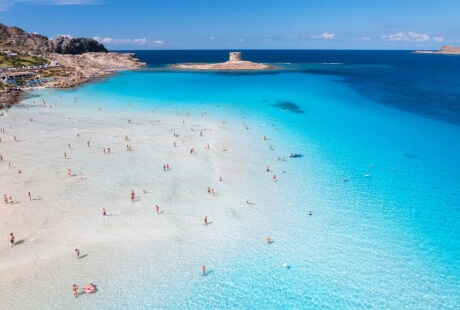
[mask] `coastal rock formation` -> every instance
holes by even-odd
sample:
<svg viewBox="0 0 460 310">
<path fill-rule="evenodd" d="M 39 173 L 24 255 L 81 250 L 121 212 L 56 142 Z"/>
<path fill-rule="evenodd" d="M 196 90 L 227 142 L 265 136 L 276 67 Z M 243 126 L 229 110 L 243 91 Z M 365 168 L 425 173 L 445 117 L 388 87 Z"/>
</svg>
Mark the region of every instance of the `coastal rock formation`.
<svg viewBox="0 0 460 310">
<path fill-rule="evenodd" d="M 30 34 L 17 27 L 8 27 L 0 23 L 0 45 L 5 48 L 26 50 L 37 53 L 49 53 L 72 54 L 80 54 L 88 52 L 108 52 L 108 50 L 100 43 L 93 39 L 83 38 L 69 38 L 60 36 L 53 40 L 51 40 L 44 36 L 37 34 Z"/>
<path fill-rule="evenodd" d="M 37 34 L 29 34 L 20 28 L 16 27 L 8 27 L 0 23 L 0 48 L 7 50 L 13 50 L 17 51 L 21 54 L 27 54 L 27 52 L 32 52 L 43 55 L 39 57 L 47 59 L 51 65 L 49 68 L 30 69 L 37 78 L 46 77 L 52 77 L 51 81 L 47 82 L 45 87 L 72 87 L 86 82 L 94 78 L 103 77 L 120 70 L 130 70 L 139 68 L 145 65 L 133 54 L 109 53 L 107 49 L 101 44 L 95 40 L 86 38 L 70 38 L 61 36 L 51 41 L 45 36 Z M 3 86 L 6 90 L 0 91 L 0 109 L 14 104 L 19 101 L 22 91 L 14 86 Z"/>
<path fill-rule="evenodd" d="M 15 89 L 7 89 L 9 90 L 4 90 L 0 91 L 0 109 L 11 106 L 17 102 L 22 94 L 23 93 L 19 90 Z"/>
<path fill-rule="evenodd" d="M 101 78 L 120 70 L 129 70 L 138 69 L 146 64 L 139 61 L 134 54 L 130 53 L 123 54 L 119 53 L 87 53 L 79 55 L 59 54 L 54 53 L 46 56 L 60 63 L 66 70 L 66 77 L 60 77 L 55 81 L 47 83 L 45 87 L 58 88 L 64 88 L 73 87 L 89 81 L 95 78 Z M 0 91 L 0 109 L 6 107 L 10 106 L 18 102 L 22 93 L 21 89 L 11 88 L 6 90 Z"/>
<path fill-rule="evenodd" d="M 65 54 L 70 54 L 74 55 L 86 53 L 91 52 L 108 52 L 108 50 L 100 43 L 93 39 L 83 38 L 76 38 L 78 39 L 65 37 L 60 36 L 53 41 L 54 46 L 53 51 L 54 53 Z"/>
<path fill-rule="evenodd" d="M 444 46 L 438 51 L 416 51 L 413 53 L 422 54 L 442 54 L 451 55 L 460 54 L 460 47 Z"/>
<path fill-rule="evenodd" d="M 56 54 L 57 53 L 47 56 L 51 59 L 55 60 L 68 69 L 67 72 L 68 76 L 51 83 L 49 87 L 72 87 L 88 81 L 94 78 L 103 77 L 113 73 L 114 71 L 125 70 L 130 70 L 137 69 L 145 65 L 145 63 L 139 61 L 135 54 L 129 53 L 122 54 L 120 53 L 85 53 L 80 55 Z"/>
<path fill-rule="evenodd" d="M 443 54 L 460 54 L 460 47 L 444 46 L 436 53 Z"/>
<path fill-rule="evenodd" d="M 252 61 L 241 61 L 241 52 L 230 52 L 229 61 L 221 63 L 214 63 L 210 64 L 196 63 L 171 64 L 170 67 L 175 68 L 183 69 L 202 70 L 265 70 L 274 69 L 275 67 L 270 65 L 251 62 Z"/>
</svg>

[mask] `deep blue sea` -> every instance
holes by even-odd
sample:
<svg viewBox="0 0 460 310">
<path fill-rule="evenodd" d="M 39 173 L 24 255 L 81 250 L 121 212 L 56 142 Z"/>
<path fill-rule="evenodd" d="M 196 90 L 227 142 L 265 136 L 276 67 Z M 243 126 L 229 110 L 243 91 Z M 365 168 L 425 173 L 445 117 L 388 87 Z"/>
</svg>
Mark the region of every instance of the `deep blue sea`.
<svg viewBox="0 0 460 310">
<path fill-rule="evenodd" d="M 449 309 L 460 309 L 460 56 L 414 54 L 409 51 L 242 50 L 243 59 L 276 65 L 276 70 L 255 72 L 202 72 L 171 69 L 167 64 L 189 62 L 221 62 L 227 60 L 229 50 L 213 51 L 133 51 L 148 66 L 138 71 L 125 72 L 69 93 L 68 97 L 97 98 L 102 109 L 125 109 L 128 101 L 131 108 L 149 111 L 155 106 L 172 113 L 186 109 L 196 114 L 206 110 L 210 117 L 233 119 L 250 124 L 250 129 L 268 136 L 275 150 L 269 164 L 266 155 L 255 149 L 247 158 L 248 175 L 257 175 L 267 164 L 284 173 L 277 184 L 258 182 L 248 177 L 247 192 L 264 192 L 264 210 L 252 217 L 235 207 L 243 215 L 234 221 L 236 233 L 225 237 L 239 242 L 237 248 L 225 249 L 225 239 L 203 244 L 203 253 L 208 255 L 212 271 L 205 279 L 199 276 L 199 263 L 194 271 L 171 272 L 159 283 L 158 271 L 147 272 L 132 279 L 133 283 L 143 283 L 133 292 L 126 291 L 122 299 L 114 299 L 112 309 Z M 259 230 L 271 232 L 274 243 L 268 247 L 260 240 Z M 280 164 L 275 157 L 300 152 L 303 156 Z M 178 250 L 177 264 L 193 259 L 186 250 Z"/>
<path fill-rule="evenodd" d="M 428 117 L 460 125 L 460 55 L 438 55 L 414 54 L 408 51 L 321 50 L 245 50 L 243 54 L 243 60 L 266 63 L 277 64 L 285 70 L 291 70 L 297 73 L 337 76 L 351 88 L 367 99 L 374 102 Z M 132 51 L 151 68 L 163 68 L 171 63 L 194 62 L 210 63 L 227 61 L 230 50 L 194 50 L 192 51 Z"/>
</svg>

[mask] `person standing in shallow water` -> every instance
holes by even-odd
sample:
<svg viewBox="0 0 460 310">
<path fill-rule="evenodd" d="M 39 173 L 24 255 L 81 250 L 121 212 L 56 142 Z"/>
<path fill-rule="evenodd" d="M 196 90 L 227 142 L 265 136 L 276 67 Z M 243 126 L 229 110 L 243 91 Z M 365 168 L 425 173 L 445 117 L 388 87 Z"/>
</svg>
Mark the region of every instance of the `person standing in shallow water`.
<svg viewBox="0 0 460 310">
<path fill-rule="evenodd" d="M 206 266 L 204 265 L 202 265 L 202 276 L 205 276 L 206 274 Z"/>
<path fill-rule="evenodd" d="M 73 283 L 72 290 L 75 297 L 76 299 L 78 296 L 78 285 L 74 284 Z"/>
</svg>

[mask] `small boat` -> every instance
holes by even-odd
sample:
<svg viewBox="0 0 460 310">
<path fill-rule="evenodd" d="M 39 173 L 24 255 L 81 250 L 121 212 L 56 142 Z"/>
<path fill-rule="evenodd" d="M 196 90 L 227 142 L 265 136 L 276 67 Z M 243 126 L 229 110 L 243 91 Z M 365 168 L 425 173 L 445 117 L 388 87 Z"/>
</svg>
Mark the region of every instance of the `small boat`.
<svg viewBox="0 0 460 310">
<path fill-rule="evenodd" d="M 288 156 L 292 158 L 298 157 L 302 157 L 304 155 L 300 154 L 296 154 L 292 153 Z"/>
</svg>

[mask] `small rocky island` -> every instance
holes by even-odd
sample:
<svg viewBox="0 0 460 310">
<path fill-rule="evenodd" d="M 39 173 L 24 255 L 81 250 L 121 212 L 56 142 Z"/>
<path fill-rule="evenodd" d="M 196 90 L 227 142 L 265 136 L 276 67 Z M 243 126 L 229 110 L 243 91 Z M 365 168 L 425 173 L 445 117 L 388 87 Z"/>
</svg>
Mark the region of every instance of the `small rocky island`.
<svg viewBox="0 0 460 310">
<path fill-rule="evenodd" d="M 171 64 L 170 67 L 175 68 L 183 69 L 202 70 L 265 70 L 274 69 L 275 67 L 270 65 L 251 62 L 252 61 L 245 61 L 241 60 L 241 52 L 230 52 L 230 56 L 228 61 L 221 63 L 214 63 L 210 64 L 202 63 L 191 63 Z"/>
<path fill-rule="evenodd" d="M 419 54 L 436 54 L 455 55 L 459 55 L 460 53 L 460 47 L 444 46 L 438 51 L 422 51 L 424 50 L 419 51 L 415 51 L 414 53 Z"/>
</svg>

